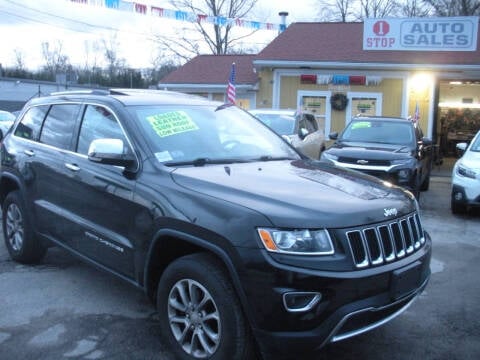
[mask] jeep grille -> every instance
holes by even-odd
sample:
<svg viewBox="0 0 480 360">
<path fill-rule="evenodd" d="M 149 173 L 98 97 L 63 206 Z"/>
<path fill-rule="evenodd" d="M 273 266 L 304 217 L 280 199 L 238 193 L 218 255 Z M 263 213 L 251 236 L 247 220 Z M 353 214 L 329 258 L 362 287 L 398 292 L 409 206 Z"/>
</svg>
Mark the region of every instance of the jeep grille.
<svg viewBox="0 0 480 360">
<path fill-rule="evenodd" d="M 397 219 L 393 221 L 359 229 L 348 231 L 346 235 L 355 266 L 358 268 L 364 268 L 394 261 L 411 254 L 420 248 L 425 242 L 423 230 L 417 213 Z"/>
</svg>

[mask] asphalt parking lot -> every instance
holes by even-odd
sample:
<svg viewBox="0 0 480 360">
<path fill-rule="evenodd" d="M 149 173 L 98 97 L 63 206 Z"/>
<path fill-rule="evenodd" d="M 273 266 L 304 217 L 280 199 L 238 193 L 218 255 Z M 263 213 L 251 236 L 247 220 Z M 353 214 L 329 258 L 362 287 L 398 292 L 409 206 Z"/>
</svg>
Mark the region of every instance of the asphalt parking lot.
<svg viewBox="0 0 480 360">
<path fill-rule="evenodd" d="M 57 248 L 50 249 L 43 262 L 35 266 L 25 266 L 10 261 L 2 237 L 0 245 L 0 359 L 163 359 L 173 360 L 159 340 L 159 330 L 154 309 L 142 292 L 107 274 L 86 265 Z M 390 359 L 480 360 L 480 232 L 480 210 L 461 216 L 452 216 L 449 205 L 450 179 L 448 172 L 437 171 L 432 178 L 429 191 L 422 194 L 420 202 L 424 228 L 430 233 L 434 243 L 431 280 L 426 290 L 416 302 L 402 315 L 384 326 L 352 339 L 329 345 L 317 353 L 305 355 L 291 354 L 291 359 Z"/>
</svg>

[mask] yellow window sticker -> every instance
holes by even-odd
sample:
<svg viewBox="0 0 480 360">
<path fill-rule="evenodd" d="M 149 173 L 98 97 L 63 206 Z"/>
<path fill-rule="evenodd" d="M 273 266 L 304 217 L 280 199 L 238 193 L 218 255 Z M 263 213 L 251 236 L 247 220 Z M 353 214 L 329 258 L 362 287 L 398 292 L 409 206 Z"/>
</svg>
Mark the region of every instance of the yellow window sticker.
<svg viewBox="0 0 480 360">
<path fill-rule="evenodd" d="M 183 111 L 175 111 L 166 113 L 149 116 L 146 119 L 148 120 L 152 127 L 159 137 L 165 137 L 173 135 L 190 131 L 198 130 L 199 128 L 191 118 Z"/>
</svg>

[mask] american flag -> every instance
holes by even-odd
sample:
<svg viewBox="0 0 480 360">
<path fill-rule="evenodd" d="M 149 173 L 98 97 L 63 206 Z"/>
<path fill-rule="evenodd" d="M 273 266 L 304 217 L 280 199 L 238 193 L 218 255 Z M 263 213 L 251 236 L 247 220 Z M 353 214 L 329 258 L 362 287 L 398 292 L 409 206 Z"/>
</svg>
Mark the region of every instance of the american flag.
<svg viewBox="0 0 480 360">
<path fill-rule="evenodd" d="M 235 75 L 236 77 L 235 70 L 235 63 L 232 63 L 232 64 L 227 90 L 227 99 L 229 103 L 235 104 L 236 93 L 235 86 Z"/>
<path fill-rule="evenodd" d="M 419 106 L 417 101 L 416 103 L 415 112 L 413 118 L 412 117 L 412 122 L 416 123 L 418 122 L 420 118 L 419 111 Z"/>
</svg>

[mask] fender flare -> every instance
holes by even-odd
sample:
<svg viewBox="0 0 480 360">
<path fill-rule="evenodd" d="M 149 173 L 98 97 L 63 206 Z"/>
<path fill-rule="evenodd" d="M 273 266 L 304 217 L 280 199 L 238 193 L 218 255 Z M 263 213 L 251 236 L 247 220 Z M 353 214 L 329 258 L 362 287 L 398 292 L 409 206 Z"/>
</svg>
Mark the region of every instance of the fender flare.
<svg viewBox="0 0 480 360">
<path fill-rule="evenodd" d="M 220 247 L 211 242 L 190 234 L 175 229 L 167 228 L 163 228 L 155 233 L 147 253 L 143 277 L 144 291 L 148 293 L 148 286 L 150 278 L 148 269 L 149 269 L 153 260 L 153 252 L 159 242 L 161 242 L 163 237 L 174 237 L 190 243 L 212 253 L 219 258 L 226 268 L 235 290 L 238 296 L 245 314 L 251 325 L 253 317 L 249 308 L 247 298 L 235 267 L 228 253 Z"/>
</svg>

